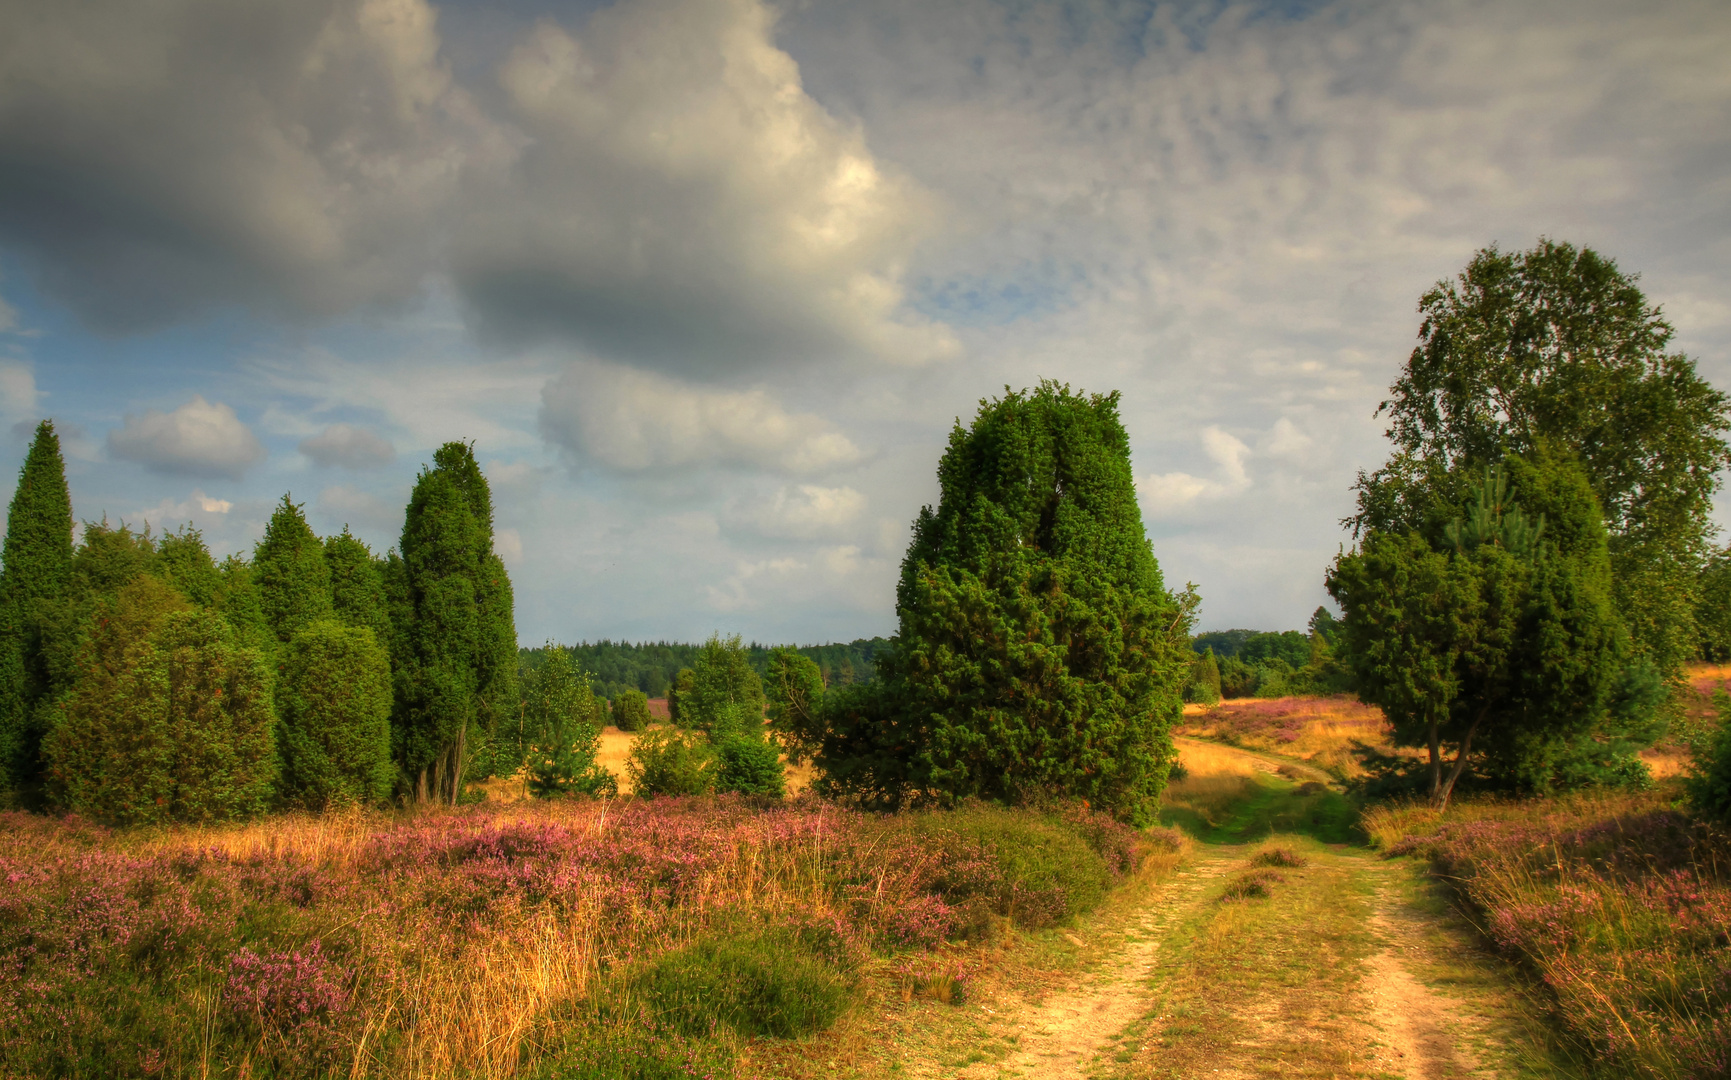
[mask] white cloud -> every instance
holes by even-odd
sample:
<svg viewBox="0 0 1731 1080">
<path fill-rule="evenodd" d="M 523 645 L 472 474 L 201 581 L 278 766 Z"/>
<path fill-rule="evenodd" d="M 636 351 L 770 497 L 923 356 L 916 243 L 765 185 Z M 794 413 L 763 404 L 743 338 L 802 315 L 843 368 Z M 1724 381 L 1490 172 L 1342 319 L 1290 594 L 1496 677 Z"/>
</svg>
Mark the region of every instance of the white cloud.
<svg viewBox="0 0 1731 1080">
<path fill-rule="evenodd" d="M 0 422 L 10 426 L 22 425 L 33 429 L 39 417 L 38 411 L 41 394 L 36 383 L 34 366 L 26 360 L 0 358 Z"/>
<path fill-rule="evenodd" d="M 170 413 L 150 409 L 141 415 L 127 414 L 122 428 L 107 435 L 108 454 L 118 459 L 134 461 L 161 473 L 240 479 L 248 468 L 265 458 L 266 450 L 228 404 L 207 402 L 200 394 Z"/>
<path fill-rule="evenodd" d="M 1245 463 L 1252 451 L 1245 443 L 1217 426 L 1210 426 L 1202 430 L 1201 440 L 1205 453 L 1217 466 L 1213 477 L 1200 477 L 1182 472 L 1149 475 L 1138 482 L 1138 488 L 1144 502 L 1153 510 L 1162 511 L 1175 509 L 1200 499 L 1214 499 L 1241 493 L 1252 484 Z"/>
<path fill-rule="evenodd" d="M 674 469 L 702 465 L 748 465 L 790 474 L 815 473 L 861 461 L 861 451 L 844 435 L 816 416 L 787 413 L 764 389 L 738 391 L 697 388 L 666 377 L 607 365 L 574 364 L 544 387 L 540 429 L 551 442 L 579 457 L 623 471 Z"/>
<path fill-rule="evenodd" d="M 515 529 L 496 529 L 493 538 L 495 552 L 508 569 L 515 571 L 522 567 L 524 557 L 522 540 L 519 531 Z"/>
<path fill-rule="evenodd" d="M 235 504 L 229 500 L 209 497 L 200 488 L 195 490 L 184 499 L 166 498 L 153 507 L 133 511 L 121 519 L 130 523 L 147 524 L 156 532 L 171 531 L 189 523 L 198 528 L 207 528 L 213 524 L 218 524 L 232 512 Z"/>
<path fill-rule="evenodd" d="M 395 460 L 395 451 L 389 442 L 366 429 L 340 423 L 331 425 L 318 435 L 303 441 L 298 445 L 301 452 L 319 465 L 329 467 L 339 466 L 355 470 L 369 469 L 389 464 Z"/>
<path fill-rule="evenodd" d="M 957 343 L 948 329 L 904 309 L 904 274 L 915 247 L 936 223 L 935 207 L 915 184 L 873 158 L 860 129 L 830 116 L 802 90 L 798 65 L 773 43 L 774 13 L 762 0 L 628 0 L 594 14 L 579 37 L 544 22 L 511 54 L 500 75 L 512 117 L 528 138 L 520 158 L 506 174 L 475 177 L 476 197 L 463 216 L 455 259 L 456 276 L 484 331 L 515 342 L 549 336 L 573 340 L 609 358 L 686 372 L 849 356 L 907 364 L 956 355 Z"/>
<path fill-rule="evenodd" d="M 317 497 L 313 508 L 321 521 L 328 522 L 330 531 L 337 531 L 343 525 L 349 525 L 372 536 L 384 538 L 384 542 L 372 545 L 382 550 L 395 540 L 402 526 L 403 504 L 390 502 L 370 493 L 348 485 L 337 485 L 323 489 Z"/>
<path fill-rule="evenodd" d="M 866 496 L 851 487 L 827 487 L 811 484 L 779 487 L 772 495 L 736 500 L 728 509 L 728 520 L 733 526 L 769 537 L 808 540 L 845 534 L 858 521 L 868 502 Z"/>
</svg>

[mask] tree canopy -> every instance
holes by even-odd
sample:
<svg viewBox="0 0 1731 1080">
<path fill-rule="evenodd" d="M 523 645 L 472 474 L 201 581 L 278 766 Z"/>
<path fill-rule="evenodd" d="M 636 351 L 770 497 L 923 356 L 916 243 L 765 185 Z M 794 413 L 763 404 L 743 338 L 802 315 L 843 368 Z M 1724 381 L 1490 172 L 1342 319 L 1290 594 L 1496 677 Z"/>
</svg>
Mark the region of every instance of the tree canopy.
<svg viewBox="0 0 1731 1080">
<path fill-rule="evenodd" d="M 1384 467 L 1358 478 L 1359 508 L 1351 522 L 1358 533 L 1421 527 L 1438 505 L 1458 505 L 1467 478 L 1509 454 L 1530 455 L 1543 442 L 1577 457 L 1606 519 L 1616 601 L 1637 648 L 1673 677 L 1695 647 L 1692 616 L 1695 579 L 1713 532 L 1710 511 L 1720 469 L 1730 461 L 1731 400 L 1700 378 L 1688 357 L 1668 351 L 1674 330 L 1636 286 L 1636 279 L 1593 250 L 1546 239 L 1527 252 L 1505 253 L 1493 246 L 1479 251 L 1455 281 L 1441 281 L 1420 299 L 1420 340 L 1379 411 L 1389 414 L 1395 451 Z"/>
<path fill-rule="evenodd" d="M 901 628 L 889 655 L 878 660 L 879 683 L 859 692 L 830 694 L 818 760 L 832 788 L 877 805 L 934 797 L 1012 800 L 1048 792 L 1077 797 L 1140 824 L 1150 820 L 1174 753 L 1168 730 L 1181 711 L 1180 694 L 1192 660 L 1187 644 L 1192 601 L 1168 593 L 1142 526 L 1116 394 L 1085 395 L 1048 381 L 1035 389 L 984 402 L 969 428 L 957 422 L 938 470 L 940 501 L 920 511 L 896 595 Z"/>
<path fill-rule="evenodd" d="M 1612 605 L 1609 550 L 1597 503 L 1583 469 L 1570 458 L 1550 455 L 1542 443 L 1532 461 L 1514 457 L 1480 472 L 1453 518 L 1433 514 L 1424 529 L 1369 530 L 1357 550 L 1338 556 L 1326 583 L 1344 611 L 1341 632 L 1362 699 L 1384 709 L 1399 744 L 1424 746 L 1429 754 L 1431 799 L 1445 806 L 1476 745 L 1493 756 L 1522 757 L 1538 746 L 1581 735 L 1605 715 L 1627 654 L 1626 637 Z M 1445 776 L 1442 759 L 1452 746 L 1455 760 Z"/>
</svg>

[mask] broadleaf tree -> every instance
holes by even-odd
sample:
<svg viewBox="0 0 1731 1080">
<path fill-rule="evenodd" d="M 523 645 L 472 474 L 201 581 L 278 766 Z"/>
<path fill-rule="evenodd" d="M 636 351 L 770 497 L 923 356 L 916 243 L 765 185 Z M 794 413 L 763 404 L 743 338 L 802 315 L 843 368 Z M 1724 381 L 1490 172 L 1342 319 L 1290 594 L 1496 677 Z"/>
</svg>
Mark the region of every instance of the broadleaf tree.
<svg viewBox="0 0 1731 1080">
<path fill-rule="evenodd" d="M 1388 413 L 1394 452 L 1384 467 L 1358 478 L 1359 511 L 1350 521 L 1358 533 L 1418 528 L 1436 506 L 1458 504 L 1469 478 L 1509 454 L 1528 455 L 1543 441 L 1578 457 L 1606 518 L 1615 599 L 1637 651 L 1650 657 L 1667 678 L 1676 678 L 1696 646 L 1693 613 L 1696 584 L 1713 532 L 1710 516 L 1720 470 L 1731 461 L 1731 399 L 1701 378 L 1688 357 L 1668 350 L 1675 331 L 1629 275 L 1594 250 L 1545 239 L 1530 251 L 1505 253 L 1492 246 L 1479 251 L 1455 280 L 1439 282 L 1420 299 L 1420 340 L 1379 411 Z"/>
</svg>

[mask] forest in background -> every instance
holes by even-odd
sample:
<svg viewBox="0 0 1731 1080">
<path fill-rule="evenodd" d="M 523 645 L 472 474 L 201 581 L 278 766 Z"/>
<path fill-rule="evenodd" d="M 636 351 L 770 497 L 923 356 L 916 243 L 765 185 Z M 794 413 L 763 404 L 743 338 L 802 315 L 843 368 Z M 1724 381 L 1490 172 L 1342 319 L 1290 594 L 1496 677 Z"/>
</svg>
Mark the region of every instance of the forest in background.
<svg viewBox="0 0 1731 1080">
<path fill-rule="evenodd" d="M 615 641 L 603 639 L 562 646 L 591 677 L 593 692 L 611 701 L 627 690 L 636 690 L 651 698 L 664 698 L 682 670 L 692 668 L 703 647 L 700 643 Z M 793 647 L 799 654 L 813 660 L 826 687 L 840 687 L 870 680 L 875 676 L 874 657 L 889 645 L 888 638 L 872 637 L 847 642 Z M 774 647 L 752 642 L 744 646 L 747 663 L 760 679 L 766 677 Z M 541 667 L 547 646 L 520 649 L 520 666 L 526 674 Z"/>
</svg>

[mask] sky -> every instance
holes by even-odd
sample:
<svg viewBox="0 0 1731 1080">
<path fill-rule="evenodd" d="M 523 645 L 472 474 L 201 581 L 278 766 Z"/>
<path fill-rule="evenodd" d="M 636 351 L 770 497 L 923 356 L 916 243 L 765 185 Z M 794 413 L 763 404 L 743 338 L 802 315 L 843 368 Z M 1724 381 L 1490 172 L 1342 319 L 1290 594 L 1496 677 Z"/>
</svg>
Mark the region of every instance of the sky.
<svg viewBox="0 0 1731 1080">
<path fill-rule="evenodd" d="M 620 0 L 616 4 L 399 0 L 8 0 L 0 5 L 0 458 L 21 462 L 38 418 L 56 421 L 77 518 L 200 529 L 215 552 L 249 552 L 286 493 L 322 535 L 348 528 L 379 552 L 395 545 L 413 478 L 446 440 L 472 441 L 495 493 L 498 549 L 513 578 L 520 640 L 700 639 L 712 632 L 808 644 L 893 633 L 897 568 L 953 424 L 970 420 L 982 399 L 1051 378 L 1090 392 L 1119 391 L 1145 525 L 1169 587 L 1199 586 L 1200 628 L 1298 629 L 1324 600 L 1323 570 L 1344 542 L 1354 478 L 1389 452 L 1376 409 L 1416 340 L 1418 296 L 1490 245 L 1525 250 L 1544 236 L 1592 247 L 1636 274 L 1708 381 L 1731 389 L 1731 7 L 1720 0 L 1094 3 L 886 0 Z"/>
</svg>

